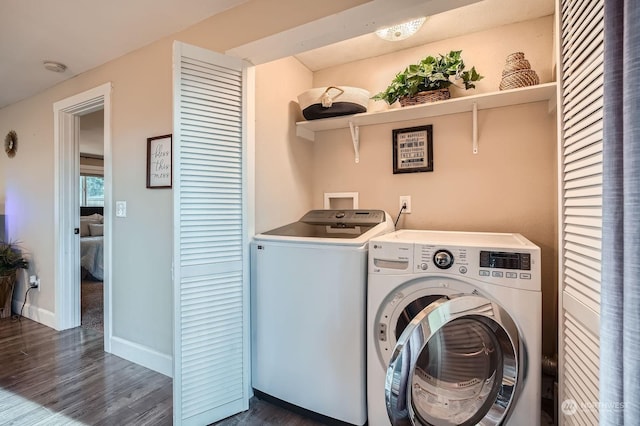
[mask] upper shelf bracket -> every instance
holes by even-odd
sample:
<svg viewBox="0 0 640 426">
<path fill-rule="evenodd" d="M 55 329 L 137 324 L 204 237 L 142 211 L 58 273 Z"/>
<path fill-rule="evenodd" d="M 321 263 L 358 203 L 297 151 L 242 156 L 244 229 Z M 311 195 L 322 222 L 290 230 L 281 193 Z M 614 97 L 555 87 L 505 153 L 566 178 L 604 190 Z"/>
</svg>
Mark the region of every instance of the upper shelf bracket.
<svg viewBox="0 0 640 426">
<path fill-rule="evenodd" d="M 359 134 L 359 126 L 355 125 L 354 125 L 352 121 L 349 121 L 349 125 L 354 149 L 355 159 L 355 163 L 359 163 L 359 149 L 360 145 Z"/>
<path fill-rule="evenodd" d="M 473 129 L 472 141 L 473 145 L 472 146 L 473 154 L 477 154 L 478 152 L 478 131 L 477 116 L 478 112 L 477 103 L 474 102 L 472 112 L 473 112 L 472 117 L 473 115 L 472 121 L 473 121 L 472 125 Z"/>
<path fill-rule="evenodd" d="M 399 108 L 391 108 L 387 110 L 355 114 L 348 116 L 342 116 L 316 120 L 296 122 L 296 134 L 301 137 L 312 141 L 315 140 L 315 133 L 319 131 L 350 128 L 355 154 L 355 161 L 359 163 L 359 127 L 380 124 L 412 120 L 423 119 L 445 115 L 472 112 L 473 125 L 473 153 L 477 154 L 479 150 L 477 109 L 486 110 L 494 108 L 544 101 L 548 101 L 548 112 L 551 113 L 557 106 L 557 83 L 551 82 L 537 85 L 495 92 L 484 93 L 437 102 Z"/>
</svg>

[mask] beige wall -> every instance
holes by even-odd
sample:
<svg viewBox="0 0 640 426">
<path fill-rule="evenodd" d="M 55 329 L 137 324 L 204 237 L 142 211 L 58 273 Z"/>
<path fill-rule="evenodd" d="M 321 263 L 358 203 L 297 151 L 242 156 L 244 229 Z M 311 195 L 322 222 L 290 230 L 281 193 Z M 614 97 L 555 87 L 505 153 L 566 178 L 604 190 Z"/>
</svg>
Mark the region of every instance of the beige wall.
<svg viewBox="0 0 640 426">
<path fill-rule="evenodd" d="M 28 301 L 49 311 L 53 309 L 54 304 L 52 284 L 53 280 L 53 266 L 51 260 L 53 245 L 53 157 L 53 126 L 52 103 L 45 103 L 29 100 L 0 110 L 0 128 L 3 137 L 10 130 L 15 130 L 18 135 L 18 149 L 15 157 L 10 159 L 3 152 L 0 156 L 0 204 L 5 204 L 6 239 L 18 241 L 30 262 L 29 273 L 18 273 L 18 282 L 14 290 L 14 299 L 19 300 L 24 296 L 29 274 L 37 274 L 42 278 L 40 291 L 30 291 Z"/>
<path fill-rule="evenodd" d="M 79 137 L 80 153 L 100 156 L 104 156 L 104 110 L 100 110 L 85 115 L 80 118 L 80 133 Z"/>
<path fill-rule="evenodd" d="M 507 232 L 520 232 L 542 248 L 543 280 L 543 353 L 553 354 L 555 350 L 556 320 L 555 305 L 557 290 L 556 165 L 555 112 L 550 113 L 546 101 L 530 104 L 479 111 L 479 154 L 472 154 L 472 128 L 471 113 L 449 115 L 427 119 L 360 127 L 360 163 L 355 165 L 349 129 L 317 132 L 314 147 L 313 199 L 315 208 L 321 208 L 323 192 L 359 191 L 360 208 L 382 208 L 394 216 L 398 213 L 400 195 L 412 195 L 412 213 L 401 217 L 398 228 Z M 462 93 L 466 95 L 497 90 L 505 56 L 513 51 L 524 51 L 543 82 L 551 81 L 552 37 L 553 18 L 547 18 L 503 27 L 316 72 L 314 76 L 314 87 L 330 85 L 353 85 L 369 89 L 372 93 L 383 90 L 398 70 L 428 54 L 462 49 L 465 62 L 476 67 L 486 78 L 479 83 L 478 89 Z M 392 174 L 392 129 L 433 124 L 434 171 L 426 173 Z M 381 102 L 373 108 L 384 109 L 386 104 Z"/>
<path fill-rule="evenodd" d="M 303 119 L 297 101 L 297 95 L 311 87 L 313 74 L 292 57 L 256 66 L 256 126 L 257 130 L 255 151 L 256 155 L 256 234 L 296 220 L 313 207 L 312 193 L 313 145 L 309 143 L 300 143 L 295 136 L 295 122 Z"/>
<path fill-rule="evenodd" d="M 254 0 L 209 19 L 174 36 L 166 38 L 71 79 L 33 97 L 0 109 L 0 129 L 4 134 L 14 128 L 20 137 L 19 151 L 14 159 L 0 155 L 0 204 L 5 204 L 10 237 L 21 241 L 32 260 L 31 272 L 41 276 L 41 291 L 29 293 L 29 301 L 34 307 L 53 313 L 55 297 L 54 286 L 54 186 L 53 103 L 108 82 L 113 82 L 112 105 L 113 200 L 127 200 L 128 217 L 113 219 L 113 335 L 161 354 L 172 355 L 172 291 L 171 270 L 172 248 L 172 190 L 146 190 L 146 138 L 172 132 L 172 43 L 175 39 L 221 52 L 245 43 L 346 9 L 365 2 L 365 0 L 326 0 L 322 2 L 300 2 L 296 0 Z M 286 198 L 276 208 L 284 210 L 309 203 L 306 199 L 298 201 L 301 189 Z M 16 298 L 24 294 L 25 282 L 16 287 Z M 256 205 L 256 210 L 273 208 L 269 205 Z"/>
<path fill-rule="evenodd" d="M 470 37 L 450 47 L 445 40 L 422 50 L 400 52 L 397 58 L 390 57 L 317 72 L 313 77 L 292 58 L 256 68 L 257 100 L 256 123 L 256 228 L 258 232 L 297 218 L 310 207 L 321 207 L 323 191 L 359 190 L 362 207 L 381 207 L 393 214 L 397 209 L 398 195 L 411 194 L 414 211 L 401 226 L 440 229 L 507 230 L 521 232 L 543 247 L 545 265 L 555 264 L 555 197 L 553 120 L 543 104 L 480 112 L 480 155 L 471 156 L 469 114 L 433 118 L 435 172 L 400 176 L 390 174 L 390 132 L 394 125 L 374 126 L 361 129 L 362 145 L 361 163 L 355 166 L 348 131 L 327 132 L 312 143 L 295 137 L 292 117 L 299 113 L 294 97 L 306 88 L 330 83 L 362 86 L 381 91 L 399 69 L 427 54 L 454 48 L 463 50 L 464 59 L 487 76 L 476 92 L 493 91 L 506 54 L 522 49 L 545 82 L 549 80 L 551 51 L 551 19 L 526 24 L 514 32 L 488 31 L 483 38 Z M 0 129 L 4 134 L 14 128 L 21 140 L 17 157 L 10 159 L 0 154 L 0 204 L 4 204 L 11 238 L 20 240 L 32 259 L 31 272 L 41 276 L 41 292 L 30 292 L 29 302 L 45 311 L 54 312 L 54 194 L 53 103 L 107 82 L 112 81 L 113 200 L 127 200 L 128 217 L 113 219 L 113 335 L 162 354 L 172 354 L 172 285 L 170 271 L 172 248 L 171 234 L 157 231 L 172 229 L 171 190 L 148 190 L 145 186 L 146 137 L 172 133 L 172 41 L 176 39 L 221 52 L 241 44 L 366 2 L 362 0 L 326 0 L 322 2 L 300 2 L 296 0 L 255 0 L 67 81 L 43 93 L 0 110 Z M 525 184 L 525 192 L 497 198 L 492 185 L 506 176 L 514 179 L 512 185 Z M 556 283 L 548 265 L 545 269 L 545 332 L 548 342 L 551 304 L 548 289 Z M 16 288 L 16 294 L 25 294 L 23 282 Z"/>
</svg>

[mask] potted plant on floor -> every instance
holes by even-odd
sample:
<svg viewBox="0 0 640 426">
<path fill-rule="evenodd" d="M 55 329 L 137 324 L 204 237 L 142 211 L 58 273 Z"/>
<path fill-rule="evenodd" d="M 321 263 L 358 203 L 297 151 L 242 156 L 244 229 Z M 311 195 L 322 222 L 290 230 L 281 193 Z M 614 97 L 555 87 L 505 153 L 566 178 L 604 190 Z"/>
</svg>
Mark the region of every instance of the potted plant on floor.
<svg viewBox="0 0 640 426">
<path fill-rule="evenodd" d="M 14 287 L 16 279 L 16 273 L 18 269 L 28 269 L 28 261 L 22 255 L 16 243 L 0 241 L 0 318 L 6 318 L 11 316 L 11 307 Z"/>
<path fill-rule="evenodd" d="M 466 90 L 476 87 L 474 83 L 483 78 L 474 67 L 467 71 L 461 56 L 461 51 L 452 51 L 445 55 L 429 56 L 422 59 L 419 63 L 410 65 L 402 72 L 398 73 L 389 86 L 383 91 L 375 95 L 372 99 L 385 101 L 390 105 L 399 100 L 401 105 L 405 106 L 448 99 L 450 98 L 449 86 L 455 83 L 450 79 L 461 80 Z"/>
</svg>

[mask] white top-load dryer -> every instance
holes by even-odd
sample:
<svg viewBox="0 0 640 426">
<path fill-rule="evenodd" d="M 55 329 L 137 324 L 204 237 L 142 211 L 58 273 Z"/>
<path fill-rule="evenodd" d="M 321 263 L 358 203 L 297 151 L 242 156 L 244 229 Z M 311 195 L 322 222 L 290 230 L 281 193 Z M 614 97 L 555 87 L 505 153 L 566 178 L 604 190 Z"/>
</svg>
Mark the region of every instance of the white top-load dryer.
<svg viewBox="0 0 640 426">
<path fill-rule="evenodd" d="M 540 249 L 520 234 L 401 230 L 370 240 L 368 294 L 368 396 L 369 426 L 406 425 L 519 425 L 536 426 L 540 424 L 541 344 L 541 274 Z"/>
<path fill-rule="evenodd" d="M 257 396 L 290 404 L 321 416 L 361 426 L 367 420 L 366 397 L 366 294 L 368 241 L 372 238 L 393 231 L 394 226 L 388 214 L 380 210 L 312 210 L 296 222 L 255 236 L 252 249 L 252 384 Z"/>
</svg>

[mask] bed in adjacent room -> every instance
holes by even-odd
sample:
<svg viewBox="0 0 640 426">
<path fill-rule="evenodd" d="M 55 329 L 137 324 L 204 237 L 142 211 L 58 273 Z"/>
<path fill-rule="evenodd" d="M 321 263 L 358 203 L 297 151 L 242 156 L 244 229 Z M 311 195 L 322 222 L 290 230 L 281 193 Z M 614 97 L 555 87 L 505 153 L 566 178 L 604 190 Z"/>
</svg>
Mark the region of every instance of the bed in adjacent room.
<svg viewBox="0 0 640 426">
<path fill-rule="evenodd" d="M 80 226 L 81 278 L 102 281 L 104 276 L 103 263 L 104 256 L 103 215 L 103 207 L 81 207 Z"/>
</svg>

